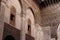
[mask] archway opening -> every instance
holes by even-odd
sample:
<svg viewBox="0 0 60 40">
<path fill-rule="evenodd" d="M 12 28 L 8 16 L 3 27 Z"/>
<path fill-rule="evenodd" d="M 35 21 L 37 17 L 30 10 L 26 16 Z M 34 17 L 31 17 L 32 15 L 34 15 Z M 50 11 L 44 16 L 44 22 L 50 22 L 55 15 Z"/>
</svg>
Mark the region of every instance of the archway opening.
<svg viewBox="0 0 60 40">
<path fill-rule="evenodd" d="M 28 20 L 28 34 L 31 35 L 31 22 L 32 21 Z"/>
<path fill-rule="evenodd" d="M 7 37 L 3 40 L 15 40 L 15 38 L 13 36 L 10 35 L 6 36 Z"/>
</svg>

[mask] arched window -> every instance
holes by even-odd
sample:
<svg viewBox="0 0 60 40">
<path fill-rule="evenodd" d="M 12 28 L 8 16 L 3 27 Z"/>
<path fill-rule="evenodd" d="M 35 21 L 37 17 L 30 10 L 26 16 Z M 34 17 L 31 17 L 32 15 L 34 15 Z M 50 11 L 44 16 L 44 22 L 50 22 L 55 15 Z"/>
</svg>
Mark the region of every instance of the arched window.
<svg viewBox="0 0 60 40">
<path fill-rule="evenodd" d="M 6 36 L 7 37 L 3 40 L 15 40 L 15 38 L 13 36 L 10 35 Z"/>
<path fill-rule="evenodd" d="M 32 25 L 34 22 L 34 13 L 31 7 L 27 7 L 29 8 L 26 10 L 26 17 L 28 21 L 27 22 L 27 26 L 28 30 L 27 31 L 29 35 L 30 35 L 34 34 L 32 33 L 33 25 Z M 31 30 L 31 28 L 32 28 L 32 29 Z"/>
<path fill-rule="evenodd" d="M 10 24 L 14 26 L 15 26 L 15 20 L 16 16 L 15 18 L 16 14 L 16 10 L 15 7 L 12 6 L 11 8 L 10 19 Z"/>
<path fill-rule="evenodd" d="M 28 34 L 31 35 L 31 22 L 32 21 L 28 20 Z"/>
</svg>

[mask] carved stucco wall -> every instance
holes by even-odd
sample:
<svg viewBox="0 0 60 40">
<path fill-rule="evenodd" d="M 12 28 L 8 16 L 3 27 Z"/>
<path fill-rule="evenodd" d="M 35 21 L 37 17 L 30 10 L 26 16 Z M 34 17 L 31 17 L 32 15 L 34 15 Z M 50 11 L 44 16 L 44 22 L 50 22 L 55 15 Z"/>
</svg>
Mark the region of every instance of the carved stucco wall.
<svg viewBox="0 0 60 40">
<path fill-rule="evenodd" d="M 60 4 L 59 6 L 60 3 L 56 4 L 46 7 L 43 11 L 42 9 L 41 16 L 42 21 L 41 19 L 42 26 L 50 26 L 51 28 L 51 33 L 52 37 L 56 37 L 57 35 L 56 31 L 57 32 L 58 25 L 60 22 Z"/>
<path fill-rule="evenodd" d="M 21 0 L 23 8 L 24 13 L 27 7 L 31 7 L 33 9 L 34 15 L 35 23 L 41 24 L 41 18 L 40 14 L 41 16 L 40 12 L 41 12 L 39 8 L 33 0 Z"/>
<path fill-rule="evenodd" d="M 15 7 L 16 11 L 16 17 L 15 21 L 16 19 L 16 23 L 15 27 L 18 29 L 20 29 L 21 23 L 21 17 L 20 19 L 21 15 L 21 6 L 18 0 L 13 0 L 15 1 L 9 0 L 5 1 L 7 0 L 2 0 L 3 5 L 5 8 L 4 18 L 4 22 L 8 23 L 9 24 L 10 24 L 10 20 L 11 8 L 12 6 Z M 6 14 L 7 14 L 7 15 L 6 16 Z M 18 18 L 18 19 L 17 20 L 17 18 Z"/>
</svg>

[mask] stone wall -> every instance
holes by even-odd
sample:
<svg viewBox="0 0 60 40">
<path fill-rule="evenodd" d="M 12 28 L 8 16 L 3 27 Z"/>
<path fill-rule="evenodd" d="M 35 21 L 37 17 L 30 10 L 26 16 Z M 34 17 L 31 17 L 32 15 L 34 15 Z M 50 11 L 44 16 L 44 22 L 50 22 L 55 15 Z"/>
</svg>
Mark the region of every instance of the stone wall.
<svg viewBox="0 0 60 40">
<path fill-rule="evenodd" d="M 41 24 L 41 18 L 40 14 L 41 16 L 40 12 L 41 12 L 39 8 L 33 0 L 21 0 L 22 4 L 23 10 L 25 13 L 24 9 L 25 11 L 28 7 L 32 8 L 32 9 L 34 13 L 34 18 L 36 23 Z"/>
<path fill-rule="evenodd" d="M 36 35 L 35 35 L 37 31 L 39 33 L 37 33 L 37 40 L 39 39 L 40 40 L 40 38 L 39 37 L 43 38 L 41 40 L 44 38 L 42 37 L 41 37 L 43 34 L 41 32 L 42 35 L 41 36 L 38 36 L 38 34 L 40 35 L 40 33 L 39 31 L 41 31 L 41 29 L 38 29 L 41 27 L 39 26 L 41 23 L 41 14 L 43 16 L 43 13 L 46 13 L 43 11 L 44 12 L 40 14 L 41 11 L 40 10 L 36 4 L 31 0 L 21 0 L 21 6 L 18 0 L 12 0 L 14 1 L 10 0 L 5 1 L 7 0 L 3 0 L 2 2 L 2 6 L 3 5 L 5 10 L 3 10 L 4 12 L 3 17 L 4 15 L 4 19 L 3 18 L 1 15 L 2 20 L 4 20 L 4 21 L 5 22 L 9 24 L 10 24 L 10 18 L 11 10 L 10 10 L 13 5 L 16 9 L 16 20 L 15 18 L 16 22 L 15 20 L 16 23 L 15 28 L 19 29 L 20 31 L 21 29 L 21 40 L 25 40 L 25 34 L 27 34 L 27 32 L 28 28 L 27 30 L 28 24 L 28 19 L 32 20 L 31 21 L 31 36 L 33 36 L 36 40 Z M 35 23 L 40 24 L 38 25 L 39 27 L 35 26 Z M 42 16 L 42 20 L 46 21 L 45 20 L 44 17 L 46 16 L 43 17 Z M 32 8 L 31 9 L 31 10 L 28 9 Z M 2 27 L 1 31 L 3 29 Z M 37 27 L 38 30 L 36 30 Z M 2 21 L 0 22 L 3 23 Z M 30 11 L 31 11 L 31 12 L 30 13 Z M 43 23 L 44 22 L 42 22 L 42 23 Z M 4 26 L 3 25 L 3 27 L 4 27 Z M 14 27 L 14 26 L 13 25 L 13 27 Z M 45 32 L 45 31 L 44 30 L 44 32 Z M 2 35 L 2 32 L 1 33 Z M 49 35 L 48 34 L 48 36 L 49 36 Z"/>
<path fill-rule="evenodd" d="M 44 36 L 43 35 L 44 39 L 45 40 L 50 40 L 51 38 L 50 26 L 45 26 L 47 27 L 42 27 L 43 32 Z"/>
<path fill-rule="evenodd" d="M 35 36 L 36 34 L 35 39 L 38 40 L 45 40 L 45 37 L 44 36 L 46 31 L 43 31 L 42 27 L 38 24 L 36 22 L 35 26 L 36 24 L 35 31 L 36 29 Z"/>
<path fill-rule="evenodd" d="M 41 22 L 43 26 L 52 26 L 50 25 L 55 26 L 60 23 L 60 4 L 59 6 L 60 3 L 52 5 L 51 5 L 42 10 L 41 15 L 42 22 Z"/>
<path fill-rule="evenodd" d="M 9 25 L 10 23 L 10 17 L 11 11 L 11 7 L 15 7 L 16 11 L 16 16 L 15 21 L 16 19 L 15 23 L 16 21 L 15 26 L 16 28 L 20 30 L 21 24 L 21 17 L 20 19 L 21 15 L 21 6 L 18 0 L 13 0 L 15 1 L 9 0 L 5 1 L 7 0 L 2 0 L 3 6 L 5 7 L 4 18 L 4 22 L 8 23 Z M 17 18 L 18 16 L 18 20 Z M 18 4 L 18 5 L 17 6 L 17 4 Z M 16 25 L 16 23 L 17 23 L 17 24 Z"/>
<path fill-rule="evenodd" d="M 25 35 L 24 33 L 27 33 L 27 28 L 28 26 L 27 25 L 28 25 L 28 19 L 30 19 L 31 20 L 31 26 L 32 28 L 31 28 L 31 36 L 33 36 L 35 38 L 35 23 L 39 23 L 39 24 L 42 24 L 39 21 L 41 21 L 39 17 L 40 17 L 40 12 L 39 9 L 37 6 L 32 0 L 21 0 L 22 3 L 22 8 L 23 8 L 23 16 L 22 16 L 22 21 L 23 21 L 22 28 L 23 29 L 22 32 L 25 32 L 23 33 L 23 38 L 22 39 L 24 38 Z M 30 9 L 30 11 L 29 10 Z M 33 5 L 34 5 L 34 6 Z M 31 8 L 31 9 L 30 8 Z M 32 10 L 31 10 L 32 9 Z M 30 11 L 31 11 L 31 12 Z M 38 14 L 37 14 L 38 13 Z M 38 16 L 39 15 L 39 16 Z"/>
<path fill-rule="evenodd" d="M 42 10 L 41 15 L 41 20 L 42 18 L 41 24 L 42 22 L 42 26 L 51 26 L 51 37 L 55 38 L 53 37 L 55 37 L 56 39 L 57 35 L 56 31 L 57 32 L 58 25 L 60 22 L 60 4 L 59 6 L 60 3 L 56 4 L 54 4 L 49 6 Z"/>
</svg>

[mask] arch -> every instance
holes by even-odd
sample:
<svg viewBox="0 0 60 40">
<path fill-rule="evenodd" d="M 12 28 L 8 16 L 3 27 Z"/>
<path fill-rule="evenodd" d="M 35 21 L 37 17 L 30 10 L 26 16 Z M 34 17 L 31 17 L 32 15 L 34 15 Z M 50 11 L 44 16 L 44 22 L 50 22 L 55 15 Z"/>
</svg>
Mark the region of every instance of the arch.
<svg viewBox="0 0 60 40">
<path fill-rule="evenodd" d="M 11 35 L 7 35 L 9 36 L 6 36 L 4 40 L 15 40 L 15 38 Z"/>
<path fill-rule="evenodd" d="M 13 6 L 11 6 L 10 10 L 15 16 L 16 14 L 16 8 Z"/>
<path fill-rule="evenodd" d="M 15 28 L 16 28 L 20 30 L 21 28 L 21 13 L 22 15 L 21 11 L 22 13 L 21 8 L 22 8 L 21 5 L 20 1 L 22 0 L 13 0 L 15 1 L 9 0 L 10 2 L 10 8 L 13 6 L 16 10 L 16 15 L 15 19 L 16 17 L 15 22 L 15 26 L 14 24 Z M 10 20 L 10 19 L 9 18 L 9 20 Z"/>
<path fill-rule="evenodd" d="M 30 7 L 27 8 L 30 9 L 32 12 L 34 16 L 35 18 L 35 15 L 33 9 Z"/>
<path fill-rule="evenodd" d="M 21 3 L 21 0 L 14 0 L 14 1 L 11 0 L 9 0 L 11 2 L 10 5 L 12 5 L 10 7 L 13 5 L 16 8 L 16 13 L 20 15 L 21 12 L 21 8 L 22 8 L 22 3 Z M 14 2 L 14 1 L 16 1 Z M 17 4 L 19 4 L 17 5 Z M 12 1 L 12 2 L 11 1 Z"/>
<path fill-rule="evenodd" d="M 10 24 L 14 26 L 15 26 L 15 22 L 16 16 L 16 10 L 14 6 L 11 6 L 10 11 Z"/>
<path fill-rule="evenodd" d="M 35 24 L 34 17 L 33 13 L 29 7 L 26 11 L 26 27 L 28 30 L 28 25 L 30 24 L 30 28 L 31 28 L 30 32 L 31 34 L 30 35 L 34 37 L 35 37 L 35 26 L 34 22 Z M 29 32 L 27 31 L 26 29 L 27 33 Z M 28 23 L 29 21 L 30 23 Z"/>
<path fill-rule="evenodd" d="M 22 4 L 21 0 L 18 0 L 21 6 L 22 9 Z"/>
</svg>

